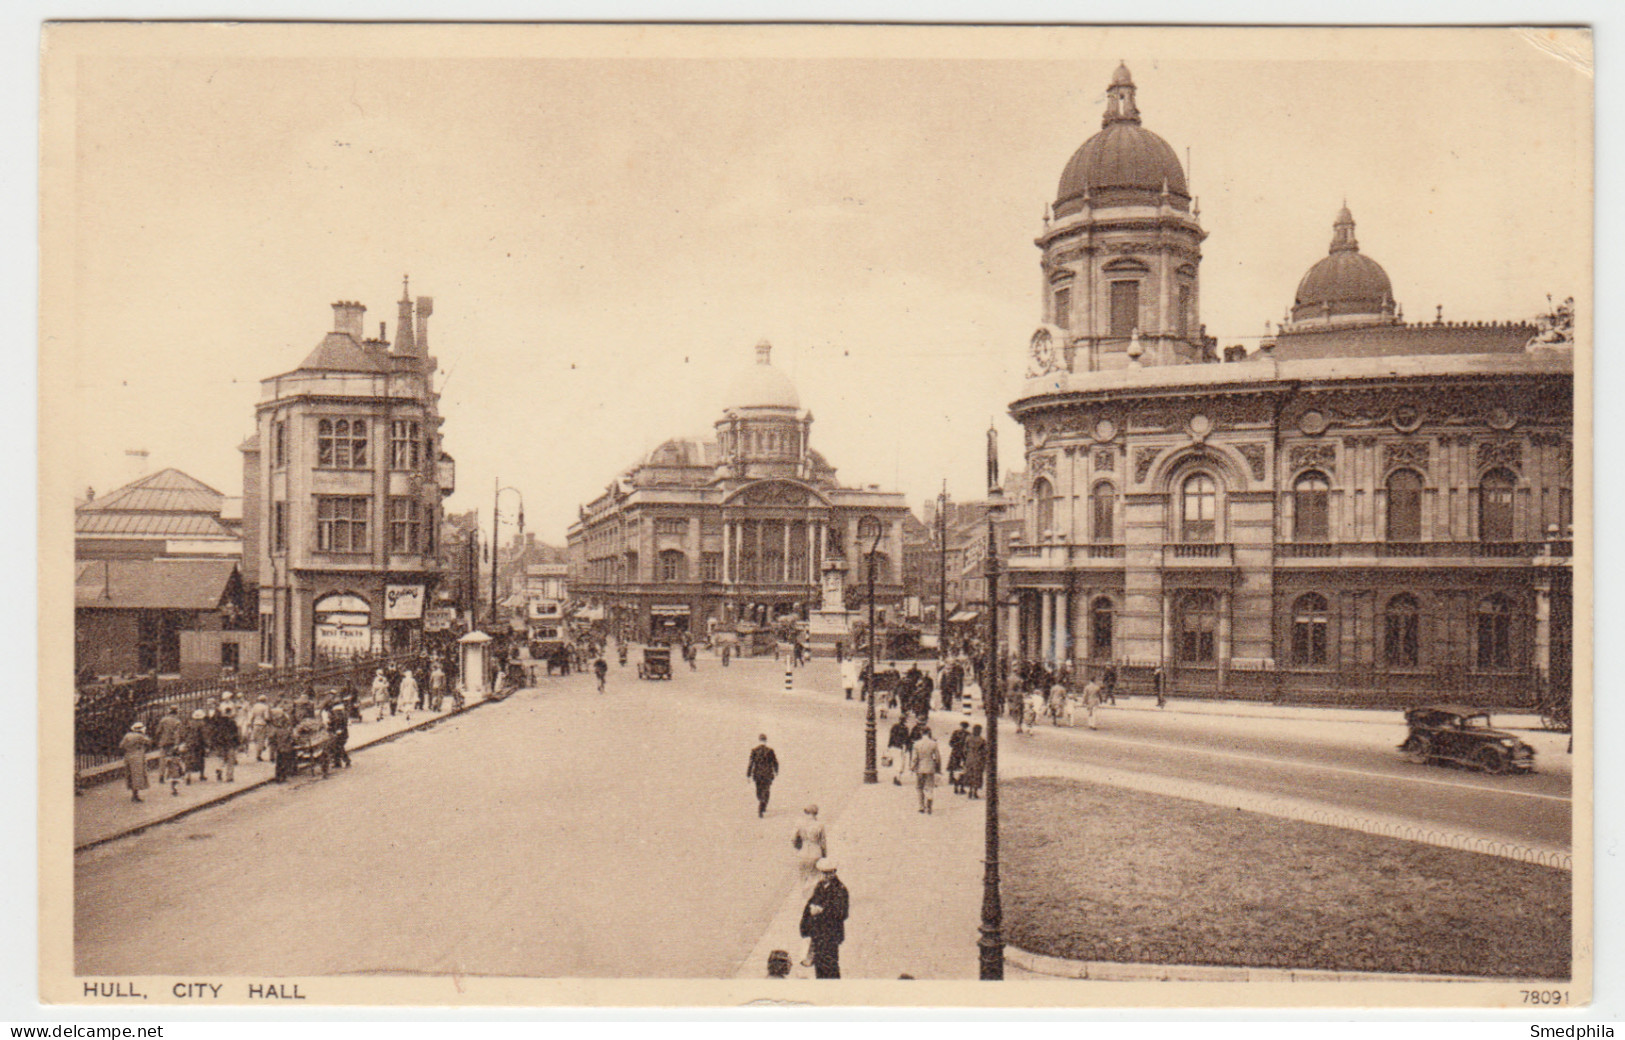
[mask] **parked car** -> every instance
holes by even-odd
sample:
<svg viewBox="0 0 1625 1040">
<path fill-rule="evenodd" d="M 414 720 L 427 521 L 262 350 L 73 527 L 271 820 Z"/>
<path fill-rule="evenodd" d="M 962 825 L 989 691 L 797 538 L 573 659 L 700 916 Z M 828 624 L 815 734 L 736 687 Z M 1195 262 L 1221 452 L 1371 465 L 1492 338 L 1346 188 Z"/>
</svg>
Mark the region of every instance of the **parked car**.
<svg viewBox="0 0 1625 1040">
<path fill-rule="evenodd" d="M 1418 763 L 1453 762 L 1493 773 L 1534 771 L 1534 752 L 1532 747 L 1509 732 L 1493 728 L 1489 713 L 1475 708 L 1451 703 L 1410 708 L 1404 713 L 1410 731 L 1400 749 Z"/>
</svg>

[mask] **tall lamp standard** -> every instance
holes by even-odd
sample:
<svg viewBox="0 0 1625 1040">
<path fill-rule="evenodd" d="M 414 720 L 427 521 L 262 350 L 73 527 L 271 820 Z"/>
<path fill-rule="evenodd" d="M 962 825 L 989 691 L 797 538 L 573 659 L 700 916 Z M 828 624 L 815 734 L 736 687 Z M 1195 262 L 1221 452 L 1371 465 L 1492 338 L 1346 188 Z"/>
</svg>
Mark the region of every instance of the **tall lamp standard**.
<svg viewBox="0 0 1625 1040">
<path fill-rule="evenodd" d="M 987 434 L 988 522 L 985 565 L 988 611 L 988 643 L 983 686 L 987 737 L 985 820 L 984 831 L 984 882 L 979 944 L 980 980 L 1002 980 L 1004 976 L 1004 945 L 1002 937 L 1002 905 L 1000 892 L 999 851 L 997 724 L 1002 704 L 998 616 L 1000 605 L 999 593 L 998 522 L 1004 508 L 1003 495 L 999 480 L 996 430 L 990 427 Z"/>
<path fill-rule="evenodd" d="M 880 520 L 872 515 L 865 515 L 859 519 L 857 531 L 858 544 L 866 557 L 868 613 L 869 677 L 866 687 L 865 762 L 863 782 L 867 784 L 878 783 L 876 752 L 875 690 L 877 670 L 877 634 L 875 626 L 875 556 L 883 530 Z"/>
<path fill-rule="evenodd" d="M 943 489 L 939 494 L 937 506 L 937 527 L 939 580 L 938 613 L 938 654 L 939 662 L 945 670 L 947 662 L 947 625 L 946 602 L 947 587 L 946 574 L 946 537 L 947 529 L 946 512 L 948 498 L 944 479 Z"/>
<path fill-rule="evenodd" d="M 498 526 L 500 518 L 500 497 L 502 492 L 507 491 L 519 496 L 519 507 L 517 517 L 518 530 L 522 541 L 524 528 L 523 495 L 516 488 L 499 486 L 501 482 L 497 481 L 493 499 L 493 531 L 491 543 L 492 566 L 490 590 L 491 612 L 491 622 L 494 628 L 498 616 L 497 593 L 497 583 L 500 554 L 498 536 Z"/>
</svg>

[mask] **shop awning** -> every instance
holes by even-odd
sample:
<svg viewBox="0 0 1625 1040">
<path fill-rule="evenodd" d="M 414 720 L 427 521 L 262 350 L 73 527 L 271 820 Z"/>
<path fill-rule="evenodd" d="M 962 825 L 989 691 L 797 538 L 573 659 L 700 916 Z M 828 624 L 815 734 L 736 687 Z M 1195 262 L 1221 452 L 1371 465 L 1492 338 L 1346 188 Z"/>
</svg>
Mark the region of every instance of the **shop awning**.
<svg viewBox="0 0 1625 1040">
<path fill-rule="evenodd" d="M 949 623 L 962 623 L 976 620 L 981 612 L 972 610 L 958 611 L 949 618 Z"/>
<path fill-rule="evenodd" d="M 582 608 L 575 612 L 574 617 L 581 620 L 588 621 L 602 621 L 605 617 L 605 609 L 600 606 Z"/>
</svg>

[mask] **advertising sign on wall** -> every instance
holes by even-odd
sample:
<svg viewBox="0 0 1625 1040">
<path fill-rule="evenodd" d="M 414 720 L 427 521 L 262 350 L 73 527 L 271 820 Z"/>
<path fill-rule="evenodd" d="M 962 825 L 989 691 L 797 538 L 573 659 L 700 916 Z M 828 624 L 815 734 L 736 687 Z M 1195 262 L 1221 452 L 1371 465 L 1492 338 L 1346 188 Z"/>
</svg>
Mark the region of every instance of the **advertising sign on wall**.
<svg viewBox="0 0 1625 1040">
<path fill-rule="evenodd" d="M 387 585 L 385 596 L 385 620 L 416 620 L 423 618 L 424 604 L 424 587 L 420 585 Z"/>
<path fill-rule="evenodd" d="M 427 609 L 424 627 L 426 631 L 448 631 L 453 627 L 458 612 L 452 607 L 435 607 Z"/>
</svg>

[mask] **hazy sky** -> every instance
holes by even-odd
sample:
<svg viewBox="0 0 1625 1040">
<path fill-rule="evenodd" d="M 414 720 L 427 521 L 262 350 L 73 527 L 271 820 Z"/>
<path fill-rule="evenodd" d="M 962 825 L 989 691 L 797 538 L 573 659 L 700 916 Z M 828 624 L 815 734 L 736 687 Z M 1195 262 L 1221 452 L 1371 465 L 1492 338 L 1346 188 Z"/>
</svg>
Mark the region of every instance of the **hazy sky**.
<svg viewBox="0 0 1625 1040">
<path fill-rule="evenodd" d="M 1505 320 L 1533 316 L 1554 296 L 1589 296 L 1591 76 L 1560 53 L 1512 31 L 1006 30 L 725 32 L 708 44 L 688 32 L 356 28 L 310 37 L 293 30 L 232 30 L 83 57 L 73 87 L 72 342 L 53 357 L 72 365 L 75 482 L 107 491 L 130 478 L 128 448 L 236 494 L 260 379 L 294 368 L 331 326 L 331 301 L 357 298 L 393 337 L 402 274 L 435 302 L 430 344 L 441 365 L 445 443 L 459 464 L 452 509 L 488 508 L 494 478 L 523 491 L 529 529 L 559 544 L 578 506 L 661 439 L 709 431 L 731 377 L 765 337 L 814 414 L 813 442 L 847 481 L 899 488 L 916 504 L 946 481 L 956 498 L 981 495 L 983 429 L 998 417 L 1007 467 L 1020 465 L 1017 429 L 1003 414 L 1026 368 L 1025 344 L 1040 315 L 1037 233 L 1066 159 L 1099 128 L 1104 89 L 1120 58 L 1132 69 L 1145 125 L 1186 155 L 1205 230 L 1201 319 L 1222 345 L 1253 344 L 1291 301 L 1299 277 L 1327 251 L 1335 211 L 1347 199 L 1363 252 L 1384 265 L 1408 319 Z M 565 57 L 585 39 L 591 56 Z"/>
</svg>

